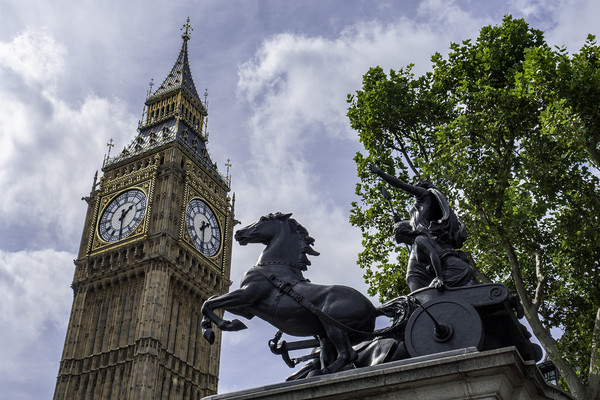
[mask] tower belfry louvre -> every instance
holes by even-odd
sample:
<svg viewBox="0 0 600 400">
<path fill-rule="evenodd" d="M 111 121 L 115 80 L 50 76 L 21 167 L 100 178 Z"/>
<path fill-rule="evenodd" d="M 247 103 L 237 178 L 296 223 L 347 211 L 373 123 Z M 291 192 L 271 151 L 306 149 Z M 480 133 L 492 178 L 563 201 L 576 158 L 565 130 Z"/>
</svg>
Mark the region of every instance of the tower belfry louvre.
<svg viewBox="0 0 600 400">
<path fill-rule="evenodd" d="M 85 198 L 88 205 L 72 286 L 74 299 L 53 399 L 197 399 L 217 392 L 221 334 L 212 347 L 202 338 L 200 307 L 209 296 L 226 293 L 230 283 L 231 246 L 234 221 L 234 201 L 229 196 L 229 179 L 221 175 L 207 150 L 208 136 L 206 130 L 207 102 L 198 95 L 192 76 L 188 59 L 188 45 L 191 30 L 188 19 L 184 27 L 182 47 L 173 67 L 161 85 L 153 92 L 149 91 L 136 138 L 118 154 L 104 159 L 100 181 L 95 178 L 90 196 Z"/>
</svg>

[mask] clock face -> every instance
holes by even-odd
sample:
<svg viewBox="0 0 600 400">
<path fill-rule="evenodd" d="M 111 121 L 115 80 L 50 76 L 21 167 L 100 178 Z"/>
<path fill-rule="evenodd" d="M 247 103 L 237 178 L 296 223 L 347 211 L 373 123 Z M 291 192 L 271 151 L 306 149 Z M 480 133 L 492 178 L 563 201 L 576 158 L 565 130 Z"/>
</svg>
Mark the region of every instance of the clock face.
<svg viewBox="0 0 600 400">
<path fill-rule="evenodd" d="M 217 254 L 220 248 L 221 238 L 221 231 L 216 217 L 213 211 L 206 203 L 201 200 L 196 198 L 191 200 L 188 204 L 186 211 L 186 224 L 191 240 L 201 253 L 207 256 L 211 257 Z"/>
<path fill-rule="evenodd" d="M 145 193 L 138 189 L 131 189 L 120 194 L 109 203 L 104 210 L 100 219 L 98 230 L 101 238 L 108 242 L 116 242 L 128 236 L 136 229 L 143 219 L 146 211 L 147 201 Z"/>
</svg>

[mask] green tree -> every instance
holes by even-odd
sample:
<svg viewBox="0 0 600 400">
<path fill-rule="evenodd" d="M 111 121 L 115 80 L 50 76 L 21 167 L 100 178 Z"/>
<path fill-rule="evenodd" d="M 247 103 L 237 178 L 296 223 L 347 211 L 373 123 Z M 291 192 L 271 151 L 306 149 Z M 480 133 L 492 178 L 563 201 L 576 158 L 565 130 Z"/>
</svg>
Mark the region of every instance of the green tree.
<svg viewBox="0 0 600 400">
<path fill-rule="evenodd" d="M 501 25 L 483 27 L 477 40 L 451 44 L 448 56 L 433 55 L 431 71 L 421 76 L 412 74 L 412 65 L 387 74 L 379 67 L 372 68 L 363 76 L 363 89 L 348 97 L 348 117 L 366 150 L 355 157 L 360 182 L 355 191 L 361 200 L 352 204 L 351 224 L 362 228 L 364 249 L 357 258 L 372 293 L 386 300 L 408 292 L 405 277 L 408 252 L 392 240 L 389 208 L 378 190 L 385 184 L 368 172 L 371 163 L 409 183 L 427 177 L 445 194 L 465 224 L 470 237 L 462 248 L 471 255 L 475 268 L 483 281 L 503 282 L 520 296 L 527 319 L 535 335 L 560 370 L 563 382 L 577 399 L 600 398 L 600 190 L 598 145 L 600 140 L 600 49 L 591 35 L 579 53 L 570 56 L 565 50 L 548 47 L 541 31 L 530 28 L 525 21 L 506 16 Z M 412 205 L 413 199 L 397 190 L 393 195 L 396 209 L 402 210 Z"/>
</svg>

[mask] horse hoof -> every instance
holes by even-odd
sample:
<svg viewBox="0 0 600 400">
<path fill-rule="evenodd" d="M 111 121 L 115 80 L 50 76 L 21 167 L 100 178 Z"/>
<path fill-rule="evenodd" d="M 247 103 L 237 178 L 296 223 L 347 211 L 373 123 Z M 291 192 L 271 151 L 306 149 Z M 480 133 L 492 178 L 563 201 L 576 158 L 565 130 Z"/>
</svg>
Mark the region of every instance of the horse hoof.
<svg viewBox="0 0 600 400">
<path fill-rule="evenodd" d="M 215 339 L 215 335 L 213 330 L 211 329 L 205 329 L 207 330 L 203 330 L 203 336 L 211 345 L 214 343 Z"/>
<path fill-rule="evenodd" d="M 307 379 L 308 378 L 321 375 L 321 370 L 312 370 L 314 371 L 310 371 L 307 375 Z"/>
<path fill-rule="evenodd" d="M 235 331 L 244 330 L 242 329 L 247 329 L 247 327 L 244 323 L 237 319 L 235 319 L 231 321 L 231 323 L 230 330 Z"/>
<path fill-rule="evenodd" d="M 324 375 L 328 374 L 331 372 L 328 368 L 324 368 L 322 369 L 314 370 L 308 373 L 307 377 L 310 377 Z"/>
</svg>

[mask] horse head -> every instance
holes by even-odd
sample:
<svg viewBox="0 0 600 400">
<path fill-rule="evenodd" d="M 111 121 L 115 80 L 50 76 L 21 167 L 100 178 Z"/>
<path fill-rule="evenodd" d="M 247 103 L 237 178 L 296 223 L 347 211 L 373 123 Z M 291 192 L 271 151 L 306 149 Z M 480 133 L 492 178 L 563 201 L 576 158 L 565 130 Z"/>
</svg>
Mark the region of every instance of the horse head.
<svg viewBox="0 0 600 400">
<path fill-rule="evenodd" d="M 291 218 L 291 213 L 285 214 L 278 212 L 261 217 L 258 221 L 257 221 L 237 231 L 234 238 L 242 245 L 250 243 L 261 243 L 267 246 L 259 258 L 259 263 L 273 263 L 280 262 L 284 264 L 291 264 L 305 271 L 307 266 L 311 264 L 306 255 L 320 255 L 312 247 L 314 239 L 310 237 L 307 230 L 295 220 Z"/>
</svg>

